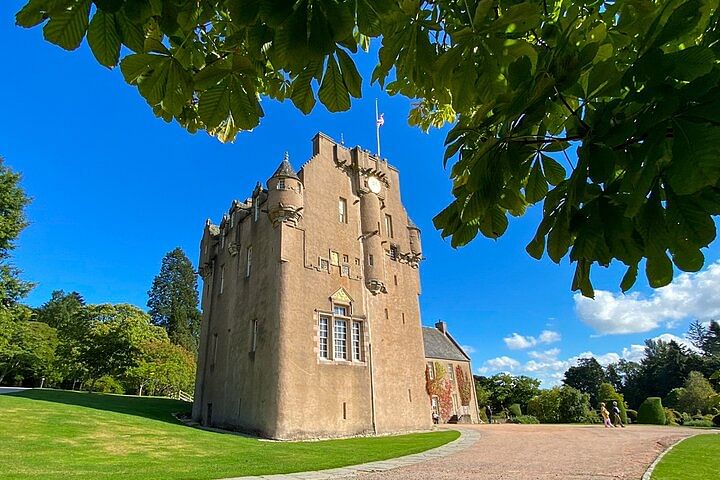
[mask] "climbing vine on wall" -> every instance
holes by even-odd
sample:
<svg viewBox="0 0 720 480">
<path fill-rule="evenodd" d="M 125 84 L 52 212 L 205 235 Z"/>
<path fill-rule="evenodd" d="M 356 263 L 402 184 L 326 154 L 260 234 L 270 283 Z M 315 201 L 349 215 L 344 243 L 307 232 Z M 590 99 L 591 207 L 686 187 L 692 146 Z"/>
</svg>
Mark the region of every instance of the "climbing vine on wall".
<svg viewBox="0 0 720 480">
<path fill-rule="evenodd" d="M 471 399 L 471 391 L 472 385 L 468 378 L 466 377 L 464 372 L 460 365 L 456 365 L 456 377 L 460 396 L 461 406 L 469 406 Z"/>
<path fill-rule="evenodd" d="M 452 402 L 452 387 L 447 375 L 445 367 L 440 362 L 432 362 L 434 373 L 434 378 L 431 377 L 430 367 L 426 365 L 426 387 L 427 393 L 431 396 L 437 396 L 439 406 L 441 421 L 446 421 L 453 415 Z"/>
</svg>

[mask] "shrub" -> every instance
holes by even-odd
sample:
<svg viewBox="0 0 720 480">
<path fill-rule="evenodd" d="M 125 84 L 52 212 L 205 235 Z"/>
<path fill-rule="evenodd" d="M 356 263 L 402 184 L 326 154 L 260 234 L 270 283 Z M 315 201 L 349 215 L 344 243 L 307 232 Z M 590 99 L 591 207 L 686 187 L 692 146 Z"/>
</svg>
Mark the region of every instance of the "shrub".
<svg viewBox="0 0 720 480">
<path fill-rule="evenodd" d="M 637 423 L 637 411 L 632 409 L 627 409 L 626 412 L 629 422 L 630 423 Z"/>
<path fill-rule="evenodd" d="M 516 403 L 511 405 L 508 409 L 512 417 L 518 417 L 522 415 L 522 413 L 521 408 L 519 404 Z"/>
<path fill-rule="evenodd" d="M 524 424 L 540 424 L 539 420 L 535 417 L 531 415 L 518 415 L 515 419 L 515 423 Z"/>
<path fill-rule="evenodd" d="M 487 416 L 486 408 L 484 406 L 482 407 L 478 407 L 478 414 L 481 421 L 485 423 L 488 423 L 489 420 Z"/>
<path fill-rule="evenodd" d="M 685 412 L 683 412 L 681 413 L 681 417 L 680 419 L 682 424 L 684 425 L 688 422 L 692 421 L 692 416 L 689 414 Z"/>
<path fill-rule="evenodd" d="M 573 387 L 565 386 L 560 389 L 559 400 L 559 420 L 563 423 L 582 423 L 586 421 L 589 414 L 589 395 L 581 392 Z"/>
<path fill-rule="evenodd" d="M 125 393 L 123 388 L 121 384 L 114 378 L 110 376 L 106 375 L 106 376 L 101 377 L 91 386 L 91 390 L 95 392 L 106 393 L 121 394 Z"/>
<path fill-rule="evenodd" d="M 530 415 L 534 416 L 542 423 L 559 423 L 559 404 L 560 388 L 556 387 L 549 390 L 544 390 L 534 397 L 528 402 L 527 413 Z"/>
<path fill-rule="evenodd" d="M 716 414 L 712 419 L 712 422 L 714 426 L 720 427 L 720 414 Z"/>
<path fill-rule="evenodd" d="M 681 419 L 679 413 L 672 409 L 664 406 L 664 410 L 666 419 L 666 425 L 676 426 L 680 423 L 677 421 Z"/>
<path fill-rule="evenodd" d="M 677 408 L 682 411 L 690 413 L 699 412 L 705 413 L 710 411 L 711 407 L 711 399 L 715 394 L 710 382 L 699 372 L 691 371 L 686 379 L 683 391 L 678 397 Z"/>
<path fill-rule="evenodd" d="M 713 427 L 714 425 L 712 421 L 704 419 L 700 420 L 691 420 L 683 424 L 684 426 L 697 427 Z"/>
<path fill-rule="evenodd" d="M 638 423 L 643 424 L 666 425 L 666 420 L 665 414 L 660 397 L 648 397 L 641 405 L 638 411 Z"/>
<path fill-rule="evenodd" d="M 675 388 L 670 391 L 663 401 L 663 405 L 675 409 L 679 408 L 680 397 L 681 398 L 685 392 L 685 388 L 679 387 L 680 388 Z"/>
<path fill-rule="evenodd" d="M 598 424 L 603 423 L 601 418 L 597 411 L 590 409 L 586 418 L 586 423 L 594 424 Z"/>
</svg>

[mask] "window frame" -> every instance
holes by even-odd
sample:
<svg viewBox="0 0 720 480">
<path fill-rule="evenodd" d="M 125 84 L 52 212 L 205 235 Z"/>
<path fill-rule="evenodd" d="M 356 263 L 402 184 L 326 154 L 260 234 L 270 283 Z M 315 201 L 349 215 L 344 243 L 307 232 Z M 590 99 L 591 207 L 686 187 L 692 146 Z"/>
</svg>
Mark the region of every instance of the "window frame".
<svg viewBox="0 0 720 480">
<path fill-rule="evenodd" d="M 343 198 L 344 197 L 339 197 L 338 203 L 338 207 L 339 223 L 346 224 L 348 223 L 348 212 L 347 199 Z"/>
<path fill-rule="evenodd" d="M 319 358 L 323 360 L 330 360 L 330 332 L 329 328 L 331 323 L 332 317 L 324 314 L 320 314 L 318 320 L 318 350 Z M 323 320 L 324 322 L 324 332 L 323 329 Z M 324 353 L 323 350 L 323 345 L 324 347 Z"/>
<path fill-rule="evenodd" d="M 352 361 L 359 362 L 363 361 L 362 336 L 362 322 L 358 320 L 352 320 L 351 327 L 351 353 Z"/>
<path fill-rule="evenodd" d="M 246 257 L 245 274 L 245 278 L 249 278 L 251 274 L 252 266 L 252 245 L 249 245 L 246 249 Z"/>
<path fill-rule="evenodd" d="M 391 239 L 394 238 L 394 231 L 393 227 L 392 216 L 388 214 L 385 214 L 385 224 L 386 236 Z"/>
<path fill-rule="evenodd" d="M 347 361 L 347 319 L 333 316 L 333 360 L 340 360 Z"/>
</svg>

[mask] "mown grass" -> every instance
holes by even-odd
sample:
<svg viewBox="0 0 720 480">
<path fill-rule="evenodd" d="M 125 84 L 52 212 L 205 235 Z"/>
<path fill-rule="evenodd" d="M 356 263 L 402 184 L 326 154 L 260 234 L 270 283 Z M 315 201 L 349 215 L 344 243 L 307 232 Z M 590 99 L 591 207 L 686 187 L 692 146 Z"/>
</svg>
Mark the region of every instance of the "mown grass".
<svg viewBox="0 0 720 480">
<path fill-rule="evenodd" d="M 671 451 L 666 454 L 658 464 L 652 474 L 652 480 L 706 480 L 720 478 L 720 434 L 702 434 L 684 440 L 675 446 Z"/>
<path fill-rule="evenodd" d="M 240 436 L 205 431 L 185 426 L 176 421 L 170 414 L 189 410 L 190 404 L 172 399 L 107 395 L 47 390 L 34 390 L 0 396 L 0 476 L 3 480 L 20 479 L 91 479 L 95 480 L 116 479 L 206 479 L 326 469 L 386 459 L 419 452 L 442 445 L 458 437 L 458 432 L 446 431 L 388 437 L 364 438 L 294 443 L 266 442 Z"/>
</svg>

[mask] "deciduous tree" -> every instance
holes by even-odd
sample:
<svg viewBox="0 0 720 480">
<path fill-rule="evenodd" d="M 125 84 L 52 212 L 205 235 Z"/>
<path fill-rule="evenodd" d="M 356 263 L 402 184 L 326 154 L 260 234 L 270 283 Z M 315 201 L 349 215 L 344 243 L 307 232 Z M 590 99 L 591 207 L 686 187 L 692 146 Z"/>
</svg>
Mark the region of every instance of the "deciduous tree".
<svg viewBox="0 0 720 480">
<path fill-rule="evenodd" d="M 466 244 L 480 234 L 497 239 L 508 227 L 508 215 L 521 216 L 529 205 L 543 202 L 543 218 L 526 251 L 536 259 L 546 254 L 557 263 L 567 256 L 576 264 L 572 288 L 592 297 L 591 267 L 619 261 L 628 267 L 620 286 L 627 291 L 635 282 L 643 259 L 646 276 L 653 288 L 669 284 L 675 269 L 697 271 L 705 264 L 702 249 L 716 238 L 713 216 L 720 214 L 720 131 L 719 0 L 471 0 L 460 2 L 445 0 L 203 0 L 184 2 L 165 0 L 95 0 L 35 0 L 30 0 L 15 18 L 19 26 L 43 25 L 45 39 L 68 50 L 77 49 L 85 36 L 98 62 L 111 68 L 119 64 L 126 81 L 136 87 L 158 117 L 176 121 L 192 133 L 203 128 L 223 141 L 232 140 L 238 131 L 255 128 L 264 114 L 259 98 L 289 99 L 304 113 L 312 111 L 317 99 L 333 112 L 350 109 L 351 97 L 361 97 L 363 82 L 352 56 L 376 37 L 382 43 L 371 79 L 389 92 L 418 100 L 409 121 L 423 128 L 454 122 L 446 140 L 445 161 L 452 161 L 453 202 L 435 218 L 435 224 L 456 248 Z"/>
<path fill-rule="evenodd" d="M 599 390 L 602 383 L 606 381 L 604 370 L 594 357 L 588 358 L 581 358 L 576 366 L 570 367 L 565 373 L 563 383 L 580 391 L 588 394 L 592 405 L 597 405 L 599 401 Z"/>
</svg>

